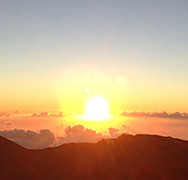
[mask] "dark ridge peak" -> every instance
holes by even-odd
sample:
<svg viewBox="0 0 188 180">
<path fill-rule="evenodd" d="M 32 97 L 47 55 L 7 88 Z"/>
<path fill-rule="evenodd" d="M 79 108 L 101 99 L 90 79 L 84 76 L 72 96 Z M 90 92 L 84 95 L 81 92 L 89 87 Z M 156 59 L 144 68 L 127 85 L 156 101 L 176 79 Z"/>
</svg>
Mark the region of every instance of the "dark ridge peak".
<svg viewBox="0 0 188 180">
<path fill-rule="evenodd" d="M 106 138 L 108 139 L 103 139 L 99 140 L 96 144 L 102 144 L 108 142 L 113 141 L 117 138 Z"/>
<path fill-rule="evenodd" d="M 17 149 L 20 149 L 25 150 L 23 149 L 27 150 L 25 148 L 10 140 L 2 136 L 0 136 L 0 143 L 1 149 L 4 148 L 8 147 L 7 148 L 13 147 Z"/>
<path fill-rule="evenodd" d="M 108 138 L 102 139 L 96 143 L 99 144 L 104 143 L 108 141 L 108 142 L 113 141 L 115 141 L 121 139 L 125 139 L 131 137 L 129 138 L 134 137 L 134 135 L 128 134 L 123 134 L 115 138 Z"/>
<path fill-rule="evenodd" d="M 110 138 L 102 139 L 96 144 L 100 144 L 110 142 L 121 141 L 125 141 L 134 140 L 132 141 L 136 140 L 141 139 L 143 138 L 148 140 L 153 139 L 158 139 L 165 138 L 176 139 L 171 137 L 170 136 L 166 137 L 158 135 L 142 134 L 138 134 L 134 135 L 130 134 L 123 134 L 115 138 Z"/>
<path fill-rule="evenodd" d="M 135 137 L 149 139 L 147 140 L 151 139 L 160 140 L 167 141 L 171 142 L 170 141 L 182 142 L 186 144 L 188 144 L 188 141 L 187 140 L 179 139 L 181 138 L 176 138 L 169 136 L 163 136 L 154 134 L 150 135 L 152 134 L 138 134 L 136 135 L 135 136 Z"/>
</svg>

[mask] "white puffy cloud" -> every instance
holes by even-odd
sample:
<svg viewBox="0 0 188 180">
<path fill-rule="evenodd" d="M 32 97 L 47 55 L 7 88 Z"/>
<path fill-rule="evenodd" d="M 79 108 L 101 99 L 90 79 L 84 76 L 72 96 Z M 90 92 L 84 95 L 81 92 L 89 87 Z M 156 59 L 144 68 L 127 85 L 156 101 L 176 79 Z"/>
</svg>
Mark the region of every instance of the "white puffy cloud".
<svg viewBox="0 0 188 180">
<path fill-rule="evenodd" d="M 72 127 L 70 126 L 66 127 L 65 132 L 65 136 L 63 137 L 58 137 L 57 140 L 58 140 L 56 145 L 67 143 L 74 142 L 90 142 L 95 143 L 93 142 L 97 142 L 101 139 L 106 137 L 101 134 L 102 133 L 97 133 L 97 132 L 91 129 L 88 129 L 81 125 L 76 125 Z"/>
<path fill-rule="evenodd" d="M 119 133 L 119 129 L 113 128 L 112 127 L 108 129 L 109 131 L 110 136 L 113 138 L 117 137 L 118 135 L 119 137 L 118 131 Z"/>
</svg>

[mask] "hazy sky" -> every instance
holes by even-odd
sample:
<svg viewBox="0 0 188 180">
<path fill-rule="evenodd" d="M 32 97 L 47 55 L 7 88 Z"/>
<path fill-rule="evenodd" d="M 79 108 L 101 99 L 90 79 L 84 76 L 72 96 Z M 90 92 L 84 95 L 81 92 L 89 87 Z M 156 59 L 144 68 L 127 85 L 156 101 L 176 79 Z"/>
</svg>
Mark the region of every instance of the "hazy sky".
<svg viewBox="0 0 188 180">
<path fill-rule="evenodd" d="M 188 111 L 188 50 L 188 0 L 118 0 L 114 1 L 110 0 L 51 1 L 29 0 L 0 0 L 0 103 L 0 110 L 31 110 L 64 109 L 68 101 L 71 105 L 78 101 L 82 104 L 85 104 L 84 96 L 91 96 L 100 95 L 105 97 L 113 107 L 113 102 L 120 110 L 169 111 Z M 84 92 L 84 88 L 89 88 L 91 95 Z"/>
</svg>

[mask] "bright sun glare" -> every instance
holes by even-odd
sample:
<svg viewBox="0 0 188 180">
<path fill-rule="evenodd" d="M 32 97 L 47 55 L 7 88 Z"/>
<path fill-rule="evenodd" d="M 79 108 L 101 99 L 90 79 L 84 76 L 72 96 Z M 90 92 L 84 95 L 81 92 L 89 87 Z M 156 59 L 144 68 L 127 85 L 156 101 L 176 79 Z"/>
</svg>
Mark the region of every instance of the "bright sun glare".
<svg viewBox="0 0 188 180">
<path fill-rule="evenodd" d="M 90 99 L 87 104 L 87 116 L 89 120 L 93 120 L 97 121 L 99 120 L 106 119 L 108 116 L 108 110 L 109 106 L 107 102 L 104 98 L 99 97 L 95 97 L 91 99 Z"/>
</svg>

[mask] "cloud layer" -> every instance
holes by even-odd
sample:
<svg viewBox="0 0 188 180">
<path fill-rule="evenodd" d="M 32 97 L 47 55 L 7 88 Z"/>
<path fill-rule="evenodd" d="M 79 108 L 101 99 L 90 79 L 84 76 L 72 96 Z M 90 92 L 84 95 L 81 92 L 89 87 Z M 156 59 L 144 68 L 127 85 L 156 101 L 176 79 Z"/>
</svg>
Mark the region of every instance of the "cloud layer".
<svg viewBox="0 0 188 180">
<path fill-rule="evenodd" d="M 136 134 L 141 133 L 168 135 L 184 139 L 188 139 L 187 126 L 188 122 L 181 119 L 188 119 L 188 113 L 182 113 L 176 112 L 170 114 L 166 112 L 133 112 L 129 113 L 125 111 L 118 118 L 122 121 L 117 121 L 118 125 L 114 125 L 112 128 L 108 123 L 104 132 L 109 134 L 103 134 L 92 129 L 85 128 L 83 125 L 80 125 L 83 122 L 76 122 L 79 124 L 73 126 L 69 126 L 68 120 L 64 119 L 65 115 L 61 113 L 53 114 L 46 112 L 39 113 L 35 114 L 31 114 L 23 115 L 17 112 L 10 114 L 4 113 L 0 113 L 0 135 L 5 137 L 27 148 L 32 149 L 38 149 L 45 148 L 51 146 L 56 146 L 67 143 L 74 142 L 88 142 L 93 143 L 97 142 L 101 139 L 106 138 L 115 138 L 124 133 Z M 37 129 L 42 129 L 38 131 L 28 130 L 24 129 Z M 157 117 L 155 118 L 141 118 L 138 117 Z M 123 116 L 132 117 L 136 117 L 128 119 Z M 165 120 L 162 118 L 168 118 Z M 175 119 L 172 122 L 171 119 Z M 105 131 L 108 129 L 108 132 Z M 70 118 L 73 116 L 69 116 Z"/>
<path fill-rule="evenodd" d="M 136 112 L 131 112 L 129 113 L 125 111 L 122 113 L 120 114 L 124 116 L 139 117 L 156 117 L 167 118 L 171 118 L 184 119 L 188 119 L 188 113 L 182 113 L 178 112 L 172 113 L 167 113 L 166 111 L 160 112 L 138 112 L 134 111 Z"/>
<path fill-rule="evenodd" d="M 62 144 L 74 142 L 86 142 L 95 143 L 104 138 L 115 138 L 122 134 L 122 133 L 119 132 L 119 129 L 112 128 L 112 127 L 108 129 L 109 131 L 109 135 L 103 135 L 102 133 L 98 133 L 95 131 L 91 129 L 85 128 L 84 126 L 80 125 L 77 125 L 73 126 L 69 126 L 65 128 L 65 136 L 60 136 L 55 138 L 54 134 L 48 129 L 43 129 L 37 132 L 30 130 L 24 131 L 26 130 L 21 129 L 7 130 L 0 131 L 0 135 L 9 139 L 17 143 L 26 148 L 31 149 L 40 149 L 45 148 L 51 146 L 58 146 Z"/>
<path fill-rule="evenodd" d="M 40 130 L 38 133 L 31 130 L 27 130 L 27 131 L 20 129 L 16 129 L 12 130 L 8 130 L 0 131 L 0 135 L 9 139 L 23 146 L 24 147 L 31 149 L 35 149 L 44 148 L 49 146 L 54 142 L 55 138 L 52 132 L 49 130 L 48 129 Z"/>
<path fill-rule="evenodd" d="M 103 138 L 105 138 L 106 137 L 101 134 L 102 133 L 97 133 L 97 132 L 91 129 L 85 128 L 84 126 L 80 125 L 76 125 L 72 127 L 70 126 L 66 127 L 65 130 L 65 137 L 57 137 L 57 145 L 71 142 L 93 142 L 93 143 L 98 141 Z"/>
<path fill-rule="evenodd" d="M 39 114 L 34 113 L 32 116 L 33 117 L 63 117 L 63 116 L 62 112 L 58 113 L 59 114 L 54 114 L 47 112 L 42 112 Z"/>
</svg>

